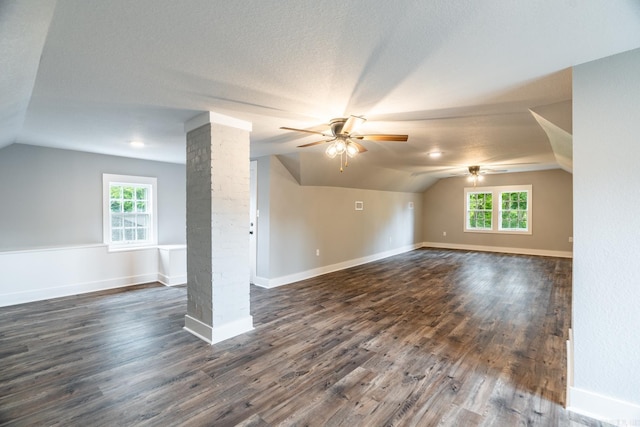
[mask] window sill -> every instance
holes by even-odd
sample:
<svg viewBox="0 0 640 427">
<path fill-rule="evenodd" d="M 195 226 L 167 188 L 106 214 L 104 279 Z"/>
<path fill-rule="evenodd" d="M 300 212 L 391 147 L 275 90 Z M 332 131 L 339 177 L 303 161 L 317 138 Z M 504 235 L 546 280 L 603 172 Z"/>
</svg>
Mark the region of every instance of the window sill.
<svg viewBox="0 0 640 427">
<path fill-rule="evenodd" d="M 465 229 L 464 232 L 467 233 L 489 234 L 508 235 L 532 235 L 532 231 L 531 230 L 525 231 L 508 231 L 506 230 L 502 231 L 496 230 L 473 230 Z"/>
<path fill-rule="evenodd" d="M 143 250 L 156 249 L 159 247 L 155 242 L 150 244 L 142 245 L 107 245 L 107 250 L 109 253 L 114 252 L 123 252 Z"/>
</svg>

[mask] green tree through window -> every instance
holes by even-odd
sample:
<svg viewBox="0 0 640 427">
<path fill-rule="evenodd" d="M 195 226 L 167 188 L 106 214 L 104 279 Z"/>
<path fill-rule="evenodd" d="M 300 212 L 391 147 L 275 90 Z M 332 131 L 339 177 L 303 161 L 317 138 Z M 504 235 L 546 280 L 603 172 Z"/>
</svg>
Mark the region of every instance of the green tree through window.
<svg viewBox="0 0 640 427">
<path fill-rule="evenodd" d="M 528 194 L 525 190 L 520 192 L 502 192 L 500 196 L 501 200 L 500 216 L 501 220 L 500 227 L 501 230 L 528 230 Z"/>
<path fill-rule="evenodd" d="M 532 185 L 514 185 L 512 186 L 480 187 L 469 187 L 464 189 L 465 205 L 465 216 L 464 231 L 469 232 L 519 234 L 532 234 Z"/>
<path fill-rule="evenodd" d="M 157 178 L 136 176 L 109 174 L 103 174 L 103 240 L 108 245 L 121 248 L 139 246 L 157 245 Z"/>
<path fill-rule="evenodd" d="M 467 207 L 467 216 L 468 220 L 467 227 L 469 229 L 486 230 L 492 230 L 492 209 L 493 211 L 492 193 L 488 192 L 476 192 L 474 193 L 468 193 Z"/>
</svg>

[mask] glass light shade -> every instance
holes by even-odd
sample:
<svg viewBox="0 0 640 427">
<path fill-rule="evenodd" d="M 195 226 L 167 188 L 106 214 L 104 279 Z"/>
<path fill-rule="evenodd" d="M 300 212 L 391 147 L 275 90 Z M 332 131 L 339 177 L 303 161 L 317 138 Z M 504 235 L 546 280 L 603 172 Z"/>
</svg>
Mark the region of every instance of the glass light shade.
<svg viewBox="0 0 640 427">
<path fill-rule="evenodd" d="M 346 151 L 349 157 L 355 157 L 359 152 L 356 146 L 352 144 L 347 144 L 346 147 Z"/>
<path fill-rule="evenodd" d="M 474 175 L 470 175 L 468 178 L 469 183 L 470 182 L 474 181 L 475 177 Z"/>
<path fill-rule="evenodd" d="M 325 153 L 328 157 L 332 159 L 335 158 L 338 153 L 337 150 L 336 145 L 337 144 L 333 143 L 329 145 L 326 150 Z"/>
<path fill-rule="evenodd" d="M 479 181 L 483 181 L 484 177 L 481 175 L 477 175 L 477 180 Z"/>
<path fill-rule="evenodd" d="M 336 150 L 337 154 L 341 154 L 345 152 L 346 148 L 346 144 L 344 140 L 340 139 L 334 143 Z"/>
</svg>

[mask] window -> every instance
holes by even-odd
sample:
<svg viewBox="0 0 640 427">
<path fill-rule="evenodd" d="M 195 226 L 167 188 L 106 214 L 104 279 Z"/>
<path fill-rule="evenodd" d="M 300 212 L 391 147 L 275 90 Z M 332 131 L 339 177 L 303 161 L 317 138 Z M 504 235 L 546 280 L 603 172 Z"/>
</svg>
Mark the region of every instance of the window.
<svg viewBox="0 0 640 427">
<path fill-rule="evenodd" d="M 532 185 L 527 185 L 516 186 L 469 188 L 465 188 L 464 192 L 465 200 L 465 217 L 464 232 L 478 232 L 524 234 L 531 234 L 532 226 Z"/>
<path fill-rule="evenodd" d="M 103 174 L 103 233 L 104 243 L 114 247 L 144 246 L 157 244 L 156 199 L 156 178 Z"/>
<path fill-rule="evenodd" d="M 516 191 L 510 192 L 506 191 L 500 193 L 500 198 L 501 202 L 500 207 L 500 222 L 499 229 L 506 231 L 528 231 L 528 196 L 529 192 L 525 191 Z"/>
<path fill-rule="evenodd" d="M 492 192 L 469 192 L 467 199 L 467 229 L 472 230 L 492 230 Z"/>
</svg>

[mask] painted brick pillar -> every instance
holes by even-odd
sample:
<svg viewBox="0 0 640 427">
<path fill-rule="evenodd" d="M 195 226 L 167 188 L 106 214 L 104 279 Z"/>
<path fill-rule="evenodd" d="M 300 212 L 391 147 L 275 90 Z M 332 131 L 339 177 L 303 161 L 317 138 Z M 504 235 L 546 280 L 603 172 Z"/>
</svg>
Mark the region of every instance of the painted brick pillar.
<svg viewBox="0 0 640 427">
<path fill-rule="evenodd" d="M 186 148 L 187 258 L 187 285 L 188 301 L 184 329 L 212 344 L 253 329 L 252 318 L 250 314 L 249 227 L 249 169 L 250 165 L 249 138 L 251 123 L 208 111 L 184 123 L 187 136 Z"/>
</svg>

